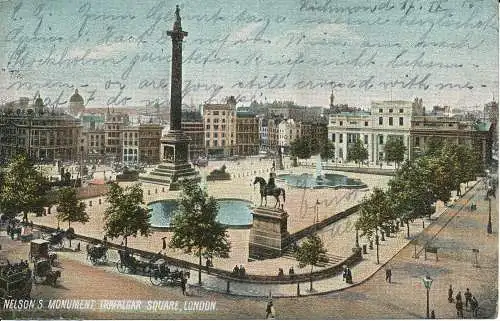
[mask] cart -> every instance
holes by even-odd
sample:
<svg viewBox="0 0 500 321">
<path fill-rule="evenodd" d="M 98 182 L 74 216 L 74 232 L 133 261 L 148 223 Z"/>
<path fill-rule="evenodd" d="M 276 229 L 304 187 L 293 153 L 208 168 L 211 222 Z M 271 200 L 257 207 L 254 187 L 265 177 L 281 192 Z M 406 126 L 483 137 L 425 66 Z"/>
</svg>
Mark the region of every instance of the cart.
<svg viewBox="0 0 500 321">
<path fill-rule="evenodd" d="M 31 271 L 27 265 L 27 263 L 10 265 L 7 261 L 0 261 L 0 301 L 14 299 L 29 299 L 31 292 L 32 284 Z"/>
<path fill-rule="evenodd" d="M 52 266 L 58 266 L 58 261 L 57 254 L 51 251 L 49 251 L 50 243 L 49 241 L 42 239 L 36 239 L 31 241 L 30 252 L 29 257 L 31 262 L 35 262 L 38 258 L 45 258 L 50 262 Z"/>
</svg>

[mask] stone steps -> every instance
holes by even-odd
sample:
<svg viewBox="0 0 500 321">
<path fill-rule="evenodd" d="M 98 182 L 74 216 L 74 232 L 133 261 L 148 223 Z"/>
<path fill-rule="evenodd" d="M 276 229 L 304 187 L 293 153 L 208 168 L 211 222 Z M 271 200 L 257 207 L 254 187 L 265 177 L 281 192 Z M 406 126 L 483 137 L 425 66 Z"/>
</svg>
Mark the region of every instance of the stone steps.
<svg viewBox="0 0 500 321">
<path fill-rule="evenodd" d="M 321 267 L 322 267 L 326 268 L 334 266 L 341 262 L 346 258 L 344 257 L 333 254 L 327 252 L 325 256 L 328 261 L 327 263 L 321 263 L 316 266 Z M 293 251 L 292 248 L 288 248 L 283 252 L 283 257 L 288 258 L 295 259 L 295 256 Z"/>
</svg>

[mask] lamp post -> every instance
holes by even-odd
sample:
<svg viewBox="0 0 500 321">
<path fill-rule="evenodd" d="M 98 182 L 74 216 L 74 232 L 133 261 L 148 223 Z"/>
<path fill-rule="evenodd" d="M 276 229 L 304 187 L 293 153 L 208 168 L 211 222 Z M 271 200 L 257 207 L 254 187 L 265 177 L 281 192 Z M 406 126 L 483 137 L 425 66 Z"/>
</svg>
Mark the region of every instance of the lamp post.
<svg viewBox="0 0 500 321">
<path fill-rule="evenodd" d="M 429 307 L 429 293 L 433 280 L 428 274 L 422 280 L 423 283 L 426 289 L 426 318 L 428 319 L 430 318 Z"/>
<path fill-rule="evenodd" d="M 487 232 L 488 234 L 492 234 L 492 229 L 491 212 L 491 198 L 488 194 L 488 217 Z"/>
</svg>

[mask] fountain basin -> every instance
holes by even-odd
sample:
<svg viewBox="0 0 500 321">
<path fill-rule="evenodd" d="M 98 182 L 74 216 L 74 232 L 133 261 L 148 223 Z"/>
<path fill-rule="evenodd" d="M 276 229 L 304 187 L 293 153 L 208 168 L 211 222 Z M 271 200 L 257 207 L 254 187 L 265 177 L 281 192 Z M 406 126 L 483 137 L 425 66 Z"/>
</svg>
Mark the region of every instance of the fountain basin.
<svg viewBox="0 0 500 321">
<path fill-rule="evenodd" d="M 216 216 L 217 221 L 232 229 L 246 229 L 251 227 L 253 218 L 252 209 L 253 203 L 247 200 L 230 198 L 222 198 L 217 200 L 219 204 L 219 211 L 217 217 Z M 150 224 L 153 229 L 163 229 L 167 230 L 171 227 L 170 223 L 178 207 L 177 201 L 173 199 L 168 200 L 162 200 L 149 203 L 148 206 L 151 210 Z"/>
<path fill-rule="evenodd" d="M 322 176 L 318 176 L 305 173 L 300 175 L 290 174 L 282 174 L 277 176 L 277 180 L 284 181 L 288 185 L 300 188 L 312 188 L 314 189 L 327 188 L 340 189 L 338 188 L 355 189 L 360 189 L 368 187 L 361 180 L 355 179 L 350 178 L 344 175 L 336 174 L 323 174 Z"/>
</svg>

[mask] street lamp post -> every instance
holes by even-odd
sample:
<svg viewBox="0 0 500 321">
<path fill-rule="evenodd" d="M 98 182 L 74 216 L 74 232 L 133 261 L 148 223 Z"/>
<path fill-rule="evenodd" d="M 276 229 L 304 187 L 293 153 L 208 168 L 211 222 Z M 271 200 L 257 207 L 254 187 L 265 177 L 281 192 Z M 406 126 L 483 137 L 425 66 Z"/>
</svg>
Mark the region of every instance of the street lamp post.
<svg viewBox="0 0 500 321">
<path fill-rule="evenodd" d="M 492 197 L 488 196 L 488 217 L 487 232 L 488 234 L 492 234 L 492 229 L 491 212 L 491 198 Z"/>
<path fill-rule="evenodd" d="M 422 280 L 423 283 L 426 289 L 426 318 L 428 319 L 430 318 L 429 307 L 429 293 L 433 280 L 428 274 Z"/>
</svg>

